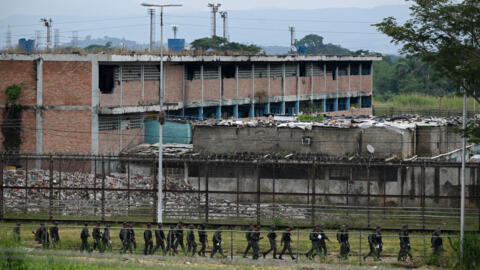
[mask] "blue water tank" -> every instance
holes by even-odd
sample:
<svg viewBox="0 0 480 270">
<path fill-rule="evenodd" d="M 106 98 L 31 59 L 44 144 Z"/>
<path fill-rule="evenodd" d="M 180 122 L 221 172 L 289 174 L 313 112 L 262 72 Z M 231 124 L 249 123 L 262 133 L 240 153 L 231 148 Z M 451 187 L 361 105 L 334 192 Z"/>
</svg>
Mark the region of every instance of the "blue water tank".
<svg viewBox="0 0 480 270">
<path fill-rule="evenodd" d="M 169 50 L 175 52 L 183 50 L 185 47 L 185 39 L 168 39 L 168 46 Z"/>
<path fill-rule="evenodd" d="M 25 38 L 21 38 L 20 40 L 19 38 L 18 45 L 18 49 L 23 52 L 25 52 L 27 48 L 27 42 Z"/>
<path fill-rule="evenodd" d="M 33 53 L 35 49 L 35 40 L 29 39 L 30 40 L 26 41 L 26 52 L 29 53 Z"/>
<path fill-rule="evenodd" d="M 301 45 L 296 47 L 297 49 L 297 53 L 300 54 L 306 54 L 307 50 L 307 47 L 305 45 Z"/>
</svg>

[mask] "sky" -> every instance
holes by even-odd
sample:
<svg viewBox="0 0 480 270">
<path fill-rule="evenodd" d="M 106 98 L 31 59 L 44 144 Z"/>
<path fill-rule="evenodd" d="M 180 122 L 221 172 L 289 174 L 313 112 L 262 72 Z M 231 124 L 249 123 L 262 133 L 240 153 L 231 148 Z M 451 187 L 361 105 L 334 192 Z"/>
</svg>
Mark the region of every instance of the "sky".
<svg viewBox="0 0 480 270">
<path fill-rule="evenodd" d="M 409 16 L 408 3 L 404 0 L 313 0 L 223 0 L 220 9 L 229 12 L 228 30 L 231 41 L 268 46 L 289 46 L 290 37 L 288 30 L 289 25 L 294 25 L 296 29 L 295 37 L 299 39 L 308 34 L 313 33 L 323 36 L 326 43 L 338 44 L 351 50 L 367 49 L 372 51 L 396 54 L 399 48 L 389 43 L 389 38 L 378 32 L 372 24 L 376 23 L 389 16 L 405 19 Z M 40 17 L 53 18 L 53 28 L 59 30 L 60 44 L 71 42 L 73 36 L 77 35 L 80 40 L 90 36 L 94 38 L 110 37 L 123 38 L 145 44 L 149 42 L 149 19 L 147 15 L 147 8 L 139 5 L 143 2 L 156 3 L 183 4 L 183 7 L 168 8 L 165 17 L 165 38 L 171 38 L 172 34 L 170 24 L 180 25 L 179 36 L 189 42 L 195 39 L 211 35 L 211 23 L 209 9 L 206 5 L 211 1 L 195 0 L 172 0 L 168 1 L 140 0 L 51 0 L 47 1 L 35 0 L 0 0 L 0 48 L 7 44 L 7 28 L 11 27 L 13 45 L 21 38 L 33 39 L 40 33 L 44 43 L 46 35 L 45 27 L 39 22 Z M 157 14 L 155 32 L 157 43 L 159 38 L 158 16 Z M 218 15 L 217 21 L 218 27 L 217 34 L 222 35 L 221 20 Z"/>
</svg>

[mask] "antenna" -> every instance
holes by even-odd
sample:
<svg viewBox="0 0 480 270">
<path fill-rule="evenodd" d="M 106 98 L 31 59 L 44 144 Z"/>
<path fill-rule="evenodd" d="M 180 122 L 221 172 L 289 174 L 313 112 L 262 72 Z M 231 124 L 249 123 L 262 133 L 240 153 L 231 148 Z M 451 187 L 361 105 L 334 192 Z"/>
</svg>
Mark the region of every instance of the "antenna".
<svg viewBox="0 0 480 270">
<path fill-rule="evenodd" d="M 58 49 L 60 41 L 60 34 L 59 29 L 54 29 L 54 48 L 57 49 Z"/>
<path fill-rule="evenodd" d="M 220 4 L 209 3 L 208 6 L 208 7 L 212 8 L 212 13 L 211 17 L 212 21 L 212 48 L 215 49 L 216 47 L 216 12 L 217 14 L 219 7 L 222 5 Z"/>
<path fill-rule="evenodd" d="M 179 28 L 179 26 L 177 25 L 172 25 L 172 29 L 174 33 L 174 39 L 177 39 L 177 32 Z"/>
<path fill-rule="evenodd" d="M 77 47 L 78 45 L 78 31 L 72 31 L 72 45 L 73 47 Z"/>
<path fill-rule="evenodd" d="M 155 38 L 155 29 L 154 31 L 155 23 L 155 9 L 153 8 L 149 8 L 148 11 L 148 13 L 150 17 L 150 41 L 149 48 L 151 53 L 153 49 L 153 46 Z"/>
<path fill-rule="evenodd" d="M 297 52 L 296 51 L 296 47 L 294 45 L 294 40 L 295 28 L 292 24 L 291 26 L 290 24 L 289 29 L 291 37 L 290 44 L 291 49 L 291 53 Z"/>
<path fill-rule="evenodd" d="M 47 20 L 46 18 L 42 18 L 39 20 L 45 24 L 43 25 L 47 27 L 47 50 L 50 50 L 52 48 L 51 37 L 51 32 L 52 22 L 53 22 L 51 18 Z"/>
<path fill-rule="evenodd" d="M 9 24 L 8 26 L 6 40 L 6 48 L 9 49 L 12 47 L 12 36 L 11 27 Z"/>
<path fill-rule="evenodd" d="M 223 21 L 223 38 L 226 38 L 224 39 L 229 40 L 228 27 L 228 12 L 226 11 L 222 11 L 218 13 L 220 14 Z"/>
</svg>

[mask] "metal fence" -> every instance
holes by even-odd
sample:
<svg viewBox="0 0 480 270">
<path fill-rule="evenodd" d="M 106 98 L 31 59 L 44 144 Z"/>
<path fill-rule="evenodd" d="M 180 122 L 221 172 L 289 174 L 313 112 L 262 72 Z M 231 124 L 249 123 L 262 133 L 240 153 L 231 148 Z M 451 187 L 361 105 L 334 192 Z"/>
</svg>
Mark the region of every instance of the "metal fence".
<svg viewBox="0 0 480 270">
<path fill-rule="evenodd" d="M 253 157 L 188 156 L 180 158 L 170 157 L 164 158 L 163 207 L 163 217 L 166 222 L 210 223 L 232 225 L 253 223 L 266 225 L 273 224 L 290 225 L 307 227 L 321 222 L 332 228 L 346 222 L 355 228 L 369 228 L 379 225 L 394 229 L 403 223 L 409 223 L 412 229 L 429 230 L 439 227 L 454 230 L 458 229 L 460 200 L 459 185 L 459 164 L 442 162 L 387 162 L 379 160 L 332 161 L 327 159 L 264 159 Z M 82 221 L 86 220 L 156 222 L 157 161 L 155 157 L 58 156 L 2 155 L 0 163 L 0 220 L 49 220 Z M 480 167 L 476 164 L 467 164 L 466 226 L 468 230 L 480 230 Z"/>
<path fill-rule="evenodd" d="M 428 116 L 445 117 L 458 117 L 462 116 L 463 112 L 461 108 L 459 109 L 446 109 L 443 107 L 433 108 L 429 107 L 427 108 L 423 108 L 420 106 L 413 107 L 409 107 L 379 106 L 377 105 L 372 107 L 373 111 L 372 115 L 379 116 L 385 116 L 390 117 L 409 114 L 412 115 Z M 473 118 L 478 112 L 474 110 L 469 109 L 467 112 L 467 118 Z"/>
</svg>

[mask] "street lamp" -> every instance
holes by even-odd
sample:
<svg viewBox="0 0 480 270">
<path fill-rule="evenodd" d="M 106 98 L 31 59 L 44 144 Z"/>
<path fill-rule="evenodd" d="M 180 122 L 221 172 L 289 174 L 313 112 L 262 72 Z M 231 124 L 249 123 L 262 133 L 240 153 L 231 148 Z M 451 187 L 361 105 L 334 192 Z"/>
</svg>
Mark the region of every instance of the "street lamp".
<svg viewBox="0 0 480 270">
<path fill-rule="evenodd" d="M 162 143 L 163 139 L 163 124 L 164 120 L 161 119 L 165 117 L 165 115 L 163 112 L 164 86 L 163 58 L 163 9 L 166 7 L 181 7 L 181 4 L 155 4 L 143 3 L 140 5 L 147 7 L 160 7 L 160 27 L 161 31 L 160 44 L 160 80 L 159 103 L 159 145 L 158 156 L 159 160 L 158 169 L 158 181 L 157 204 L 157 222 L 161 224 L 163 220 L 162 215 L 163 211 L 162 206 L 162 190 L 163 176 L 162 167 L 163 147 Z"/>
</svg>

